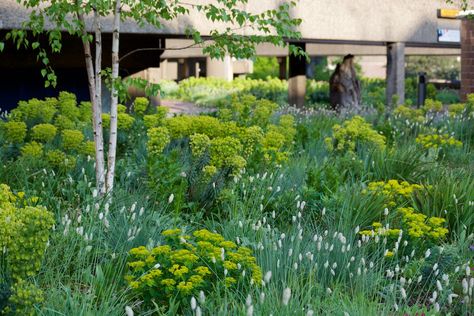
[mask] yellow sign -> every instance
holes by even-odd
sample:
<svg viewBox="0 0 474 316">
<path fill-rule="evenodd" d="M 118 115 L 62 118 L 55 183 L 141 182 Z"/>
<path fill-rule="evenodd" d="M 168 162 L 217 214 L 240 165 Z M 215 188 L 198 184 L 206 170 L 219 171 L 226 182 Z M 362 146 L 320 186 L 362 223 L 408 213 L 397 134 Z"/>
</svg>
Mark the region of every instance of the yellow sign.
<svg viewBox="0 0 474 316">
<path fill-rule="evenodd" d="M 439 18 L 452 19 L 456 19 L 461 11 L 454 9 L 439 9 L 438 12 L 438 16 Z"/>
</svg>

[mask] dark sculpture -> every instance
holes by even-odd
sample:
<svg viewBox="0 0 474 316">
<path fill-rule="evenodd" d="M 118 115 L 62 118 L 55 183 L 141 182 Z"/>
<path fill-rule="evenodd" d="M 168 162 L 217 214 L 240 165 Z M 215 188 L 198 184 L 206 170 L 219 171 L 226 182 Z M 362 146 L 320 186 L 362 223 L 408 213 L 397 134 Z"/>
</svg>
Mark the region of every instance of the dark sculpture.
<svg viewBox="0 0 474 316">
<path fill-rule="evenodd" d="M 357 108 L 361 105 L 360 82 L 357 78 L 354 66 L 354 56 L 350 54 L 345 56 L 342 63 L 338 63 L 336 68 L 329 81 L 330 89 L 330 100 L 332 109 L 338 111 L 342 108 Z"/>
</svg>

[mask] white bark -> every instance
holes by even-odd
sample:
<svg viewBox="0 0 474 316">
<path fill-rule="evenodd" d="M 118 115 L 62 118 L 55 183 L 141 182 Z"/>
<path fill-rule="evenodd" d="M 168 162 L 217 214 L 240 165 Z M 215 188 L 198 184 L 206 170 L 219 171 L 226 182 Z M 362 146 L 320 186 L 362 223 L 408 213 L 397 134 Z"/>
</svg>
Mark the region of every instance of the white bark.
<svg viewBox="0 0 474 316">
<path fill-rule="evenodd" d="M 97 189 L 101 195 L 106 194 L 105 177 L 106 170 L 104 170 L 105 166 L 102 121 L 102 80 L 101 75 L 102 67 L 102 47 L 101 24 L 99 12 L 94 11 L 95 48 L 95 105 L 93 109 L 93 115 L 95 119 L 94 129 L 96 152 L 96 167 Z"/>
<path fill-rule="evenodd" d="M 83 41 L 83 47 L 88 78 L 89 92 L 92 106 L 93 116 L 93 125 L 95 149 L 95 155 L 96 185 L 99 192 L 103 193 L 105 192 L 104 177 L 105 173 L 104 166 L 104 157 L 103 140 L 101 108 L 100 91 L 97 94 L 96 73 L 94 73 L 94 68 L 89 40 L 87 40 L 88 34 L 86 28 L 85 20 L 83 14 L 78 14 L 78 18 L 82 23 L 84 27 L 82 31 Z M 100 99 L 96 99 L 98 95 Z"/>
<path fill-rule="evenodd" d="M 119 76 L 119 46 L 120 24 L 120 20 L 121 0 L 116 0 L 114 14 L 112 48 L 112 74 L 111 80 L 112 84 L 111 93 L 110 126 L 110 133 L 108 154 L 107 183 L 107 192 L 110 192 L 113 188 L 114 182 L 116 155 L 117 137 L 118 95 L 115 86 L 117 80 Z"/>
</svg>

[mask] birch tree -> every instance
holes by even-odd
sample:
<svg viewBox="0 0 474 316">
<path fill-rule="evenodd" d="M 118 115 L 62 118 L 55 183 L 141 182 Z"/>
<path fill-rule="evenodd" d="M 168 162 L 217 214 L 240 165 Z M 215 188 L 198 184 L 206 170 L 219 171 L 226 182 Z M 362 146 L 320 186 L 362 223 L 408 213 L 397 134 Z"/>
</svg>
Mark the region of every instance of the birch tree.
<svg viewBox="0 0 474 316">
<path fill-rule="evenodd" d="M 193 40 L 193 46 L 202 47 L 204 53 L 213 58 L 222 58 L 227 55 L 239 58 L 252 58 L 256 52 L 256 44 L 269 43 L 279 46 L 287 46 L 287 39 L 300 39 L 300 33 L 296 30 L 302 20 L 291 17 L 290 10 L 297 5 L 295 1 L 284 2 L 274 8 L 258 12 L 250 12 L 246 11 L 249 0 L 184 1 L 174 0 L 18 0 L 16 1 L 31 12 L 28 19 L 24 21 L 22 29 L 11 31 L 7 36 L 6 40 L 13 40 L 20 47 L 36 50 L 40 61 L 43 65 L 42 73 L 46 86 L 55 86 L 57 79 L 50 62 L 50 55 L 61 53 L 62 41 L 62 34 L 66 32 L 82 39 L 90 97 L 93 113 L 92 117 L 95 144 L 96 180 L 97 189 L 102 195 L 112 190 L 114 183 L 117 136 L 117 110 L 119 99 L 125 97 L 127 85 L 137 85 L 153 95 L 160 87 L 155 85 L 150 86 L 141 79 L 124 79 L 119 76 L 120 63 L 120 25 L 123 20 L 136 22 L 140 27 L 151 26 L 158 30 L 163 28 L 163 22 L 176 20 L 193 12 L 215 25 L 205 37 L 198 29 L 191 26 L 186 28 L 185 35 Z M 101 93 L 103 79 L 110 81 L 110 128 L 106 168 L 102 119 Z M 102 69 L 102 44 L 103 21 L 107 19 L 113 19 L 112 35 L 112 68 Z M 306 55 L 298 46 L 288 45 L 291 54 Z M 49 47 L 42 47 L 38 38 L 45 35 L 48 37 Z M 158 47 L 145 47 L 137 50 L 151 51 L 163 49 Z M 91 42 L 95 43 L 95 58 L 91 52 Z M 128 57 L 135 52 L 130 52 L 121 58 Z M 273 3 L 273 1 L 252 0 L 255 1 Z M 244 28 L 249 35 L 242 35 Z M 0 44 L 1 51 L 4 44 Z"/>
</svg>

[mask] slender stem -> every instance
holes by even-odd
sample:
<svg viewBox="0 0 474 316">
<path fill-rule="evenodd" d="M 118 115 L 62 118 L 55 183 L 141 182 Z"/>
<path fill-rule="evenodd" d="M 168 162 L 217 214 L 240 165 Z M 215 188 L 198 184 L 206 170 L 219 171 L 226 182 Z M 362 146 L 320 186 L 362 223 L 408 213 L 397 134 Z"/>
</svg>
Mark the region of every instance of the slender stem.
<svg viewBox="0 0 474 316">
<path fill-rule="evenodd" d="M 117 137 L 118 103 L 118 94 L 116 86 L 119 75 L 119 47 L 121 2 L 120 0 L 116 0 L 114 15 L 113 29 L 112 48 L 112 75 L 111 80 L 112 84 L 111 93 L 110 128 L 108 158 L 108 167 L 106 185 L 108 193 L 113 189 L 114 183 L 116 153 Z"/>
<path fill-rule="evenodd" d="M 84 54 L 88 79 L 89 92 L 92 106 L 93 115 L 92 119 L 93 123 L 96 164 L 95 162 L 96 178 L 96 185 L 98 190 L 102 192 L 101 186 L 103 186 L 102 178 L 103 180 L 104 168 L 104 161 L 103 142 L 102 129 L 101 110 L 98 106 L 96 96 L 96 89 L 94 68 L 90 44 L 88 40 L 89 33 L 87 33 L 85 19 L 83 13 L 79 12 L 77 14 L 77 19 L 81 22 L 82 26 L 81 34 L 82 38 Z"/>
<path fill-rule="evenodd" d="M 94 19 L 95 41 L 95 103 L 93 108 L 95 144 L 96 150 L 96 165 L 97 189 L 102 196 L 106 191 L 105 182 L 105 166 L 102 121 L 102 80 L 101 76 L 102 64 L 102 34 L 100 16 L 96 9 L 94 12 Z"/>
</svg>

